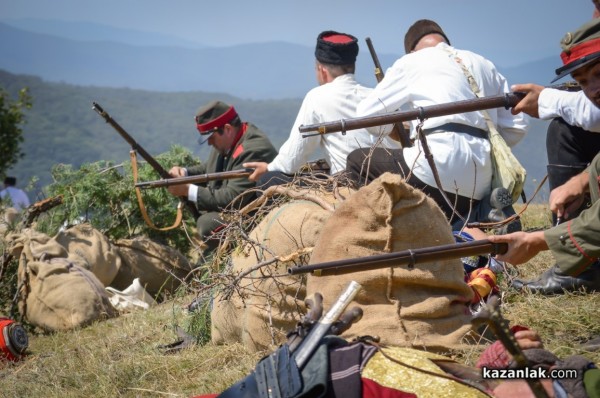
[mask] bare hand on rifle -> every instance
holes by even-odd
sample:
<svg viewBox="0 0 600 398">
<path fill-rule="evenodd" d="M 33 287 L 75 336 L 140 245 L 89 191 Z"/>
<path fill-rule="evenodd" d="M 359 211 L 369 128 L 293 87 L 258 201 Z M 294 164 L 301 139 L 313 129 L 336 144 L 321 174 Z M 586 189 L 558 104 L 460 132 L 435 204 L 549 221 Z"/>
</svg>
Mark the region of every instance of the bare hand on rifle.
<svg viewBox="0 0 600 398">
<path fill-rule="evenodd" d="M 530 116 L 535 118 L 539 118 L 539 106 L 538 102 L 541 91 L 546 87 L 534 84 L 519 84 L 511 86 L 512 92 L 518 92 L 525 93 L 525 97 L 511 109 L 511 113 L 515 115 L 522 112 Z"/>
<path fill-rule="evenodd" d="M 514 333 L 515 338 L 519 346 L 522 350 L 533 349 L 543 349 L 544 347 L 543 343 L 540 336 L 538 332 L 534 330 L 520 330 Z"/>
<path fill-rule="evenodd" d="M 167 186 L 167 189 L 173 196 L 187 198 L 190 184 L 182 184 L 176 185 Z M 172 178 L 185 177 L 188 175 L 183 167 L 175 166 L 170 169 L 168 173 Z"/>
<path fill-rule="evenodd" d="M 268 171 L 268 164 L 265 162 L 247 162 L 242 165 L 245 168 L 251 168 L 255 170 L 248 176 L 248 180 L 256 182 L 260 177 Z"/>
<path fill-rule="evenodd" d="M 516 265 L 524 263 L 528 261 L 543 250 L 548 250 L 548 246 L 544 238 L 543 231 L 537 231 L 533 232 L 516 232 L 504 235 L 490 235 L 488 238 L 489 241 L 495 243 L 508 243 L 508 250 L 503 254 L 498 254 L 495 256 L 497 260 L 507 262 Z"/>
<path fill-rule="evenodd" d="M 568 220 L 575 211 L 581 207 L 585 199 L 585 193 L 589 192 L 589 173 L 585 171 L 568 180 L 567 182 L 551 191 L 549 200 L 550 210 L 559 218 L 563 220 Z"/>
</svg>

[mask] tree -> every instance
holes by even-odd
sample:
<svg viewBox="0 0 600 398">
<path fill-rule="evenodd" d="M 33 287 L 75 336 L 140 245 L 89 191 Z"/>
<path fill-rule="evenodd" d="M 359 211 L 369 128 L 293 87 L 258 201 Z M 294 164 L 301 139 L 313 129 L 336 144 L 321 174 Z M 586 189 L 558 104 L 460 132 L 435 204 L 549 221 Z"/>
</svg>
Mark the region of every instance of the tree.
<svg viewBox="0 0 600 398">
<path fill-rule="evenodd" d="M 22 110 L 31 108 L 31 97 L 29 96 L 28 89 L 24 88 L 19 91 L 19 98 L 16 102 L 11 101 L 7 92 L 0 88 L 0 152 L 3 156 L 0 156 L 0 176 L 5 175 L 8 170 L 17 163 L 18 160 L 24 156 L 24 154 L 21 149 L 21 144 L 24 140 L 21 125 L 26 121 Z"/>
</svg>

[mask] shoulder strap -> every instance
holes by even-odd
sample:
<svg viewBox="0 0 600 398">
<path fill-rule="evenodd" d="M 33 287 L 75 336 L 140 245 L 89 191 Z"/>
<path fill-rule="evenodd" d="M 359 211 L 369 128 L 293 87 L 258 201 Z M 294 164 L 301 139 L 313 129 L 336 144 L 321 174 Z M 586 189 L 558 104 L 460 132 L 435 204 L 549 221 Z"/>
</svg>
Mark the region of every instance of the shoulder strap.
<svg viewBox="0 0 600 398">
<path fill-rule="evenodd" d="M 446 50 L 454 61 L 458 63 L 466 77 L 470 85 L 471 89 L 477 98 L 481 98 L 481 92 L 479 87 L 475 79 L 463 62 L 456 50 L 451 50 L 447 47 Z M 487 110 L 481 110 L 489 130 L 490 134 L 499 134 Z"/>
</svg>

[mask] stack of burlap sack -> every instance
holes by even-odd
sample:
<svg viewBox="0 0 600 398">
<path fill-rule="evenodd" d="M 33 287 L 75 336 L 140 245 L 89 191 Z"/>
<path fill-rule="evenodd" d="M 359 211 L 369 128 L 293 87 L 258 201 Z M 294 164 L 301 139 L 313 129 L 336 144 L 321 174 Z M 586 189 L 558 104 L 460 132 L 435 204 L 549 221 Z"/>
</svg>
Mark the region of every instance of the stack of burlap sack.
<svg viewBox="0 0 600 398">
<path fill-rule="evenodd" d="M 117 240 L 114 244 L 104 235 L 88 224 L 80 224 L 60 232 L 54 238 L 29 228 L 20 233 L 9 234 L 5 237 L 9 253 L 19 260 L 18 275 L 18 307 L 21 314 L 28 322 L 47 331 L 65 330 L 87 325 L 95 321 L 117 316 L 120 310 L 130 307 L 126 304 L 152 303 L 159 293 L 174 291 L 192 268 L 187 259 L 176 250 L 145 238 Z"/>
<path fill-rule="evenodd" d="M 349 339 L 366 335 L 378 335 L 384 344 L 421 348 L 435 351 L 461 347 L 472 332 L 468 305 L 474 293 L 465 282 L 463 266 L 459 259 L 418 264 L 413 267 L 407 265 L 336 275 L 303 277 L 286 275 L 287 267 L 396 252 L 411 249 L 455 243 L 451 227 L 436 203 L 420 191 L 406 184 L 400 176 L 387 173 L 353 193 L 344 201 L 327 198 L 336 207 L 333 212 L 322 209 L 315 203 L 295 200 L 275 209 L 250 233 L 250 237 L 267 248 L 258 250 L 251 244 L 232 256 L 233 272 L 237 274 L 275 256 L 286 257 L 302 249 L 309 254 L 290 262 L 282 261 L 262 267 L 243 277 L 232 296 L 216 295 L 212 315 L 212 341 L 218 344 L 242 341 L 248 348 L 255 350 L 269 349 L 285 340 L 285 334 L 293 329 L 305 313 L 304 299 L 318 291 L 324 296 L 324 311 L 328 310 L 353 279 L 363 286 L 352 305 L 358 305 L 364 312 L 363 318 L 341 336 Z"/>
</svg>

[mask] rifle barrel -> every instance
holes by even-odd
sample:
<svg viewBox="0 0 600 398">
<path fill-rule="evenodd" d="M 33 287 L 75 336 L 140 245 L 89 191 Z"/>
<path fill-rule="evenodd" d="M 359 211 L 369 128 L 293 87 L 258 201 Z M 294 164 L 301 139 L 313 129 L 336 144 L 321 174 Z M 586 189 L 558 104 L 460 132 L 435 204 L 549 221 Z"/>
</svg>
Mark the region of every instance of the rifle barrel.
<svg viewBox="0 0 600 398">
<path fill-rule="evenodd" d="M 175 185 L 188 184 L 199 184 L 217 180 L 222 180 L 247 177 L 255 170 L 250 168 L 241 169 L 222 172 L 209 173 L 192 176 L 171 178 L 152 181 L 142 182 L 136 183 L 135 186 L 142 189 L 166 187 Z"/>
<path fill-rule="evenodd" d="M 147 163 L 149 163 L 154 170 L 163 178 L 170 178 L 170 175 L 142 146 L 137 143 L 133 137 L 132 137 L 97 103 L 93 101 L 93 105 L 92 109 L 96 111 L 99 115 L 103 117 L 108 124 L 109 124 L 129 143 L 133 150 L 137 151 Z"/>
<path fill-rule="evenodd" d="M 128 142 L 133 150 L 140 154 L 145 161 L 164 179 L 169 179 L 171 177 L 167 170 L 162 167 L 154 158 L 125 131 L 98 103 L 94 102 L 92 108 L 96 112 L 121 135 L 124 140 Z M 179 201 L 183 202 L 194 218 L 197 219 L 200 215 L 195 205 L 181 197 Z"/>
<path fill-rule="evenodd" d="M 486 239 L 468 242 L 444 245 L 432 247 L 404 250 L 405 251 L 348 259 L 338 260 L 305 266 L 288 268 L 288 274 L 293 275 L 312 272 L 318 276 L 326 274 L 335 274 L 357 272 L 409 264 L 409 268 L 419 263 L 452 259 L 487 253 L 496 254 L 504 254 L 508 249 L 508 243 L 493 243 Z"/>
<path fill-rule="evenodd" d="M 384 74 L 382 70 L 380 62 L 376 53 L 370 37 L 367 37 L 365 40 L 366 42 L 371 56 L 375 67 L 375 75 L 377 82 L 381 82 L 382 79 L 383 81 Z"/>
<path fill-rule="evenodd" d="M 482 110 L 503 107 L 507 109 L 513 107 L 524 97 L 523 93 L 512 92 L 502 95 L 486 97 L 441 104 L 424 107 L 408 111 L 399 111 L 373 116 L 361 117 L 345 119 L 317 124 L 303 125 L 299 127 L 300 134 L 315 131 L 319 133 L 303 135 L 307 137 L 319 134 L 324 134 L 377 126 L 392 124 L 400 122 L 448 115 Z"/>
</svg>

